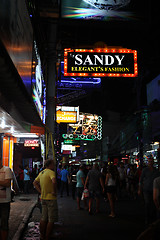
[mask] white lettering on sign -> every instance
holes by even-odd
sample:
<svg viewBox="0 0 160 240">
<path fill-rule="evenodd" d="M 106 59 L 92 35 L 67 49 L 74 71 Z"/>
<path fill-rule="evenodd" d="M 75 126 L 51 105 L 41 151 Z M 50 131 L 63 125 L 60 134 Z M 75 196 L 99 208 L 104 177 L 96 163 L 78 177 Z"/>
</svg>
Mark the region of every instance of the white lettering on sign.
<svg viewBox="0 0 160 240">
<path fill-rule="evenodd" d="M 39 143 L 38 140 L 25 140 L 24 145 L 24 147 L 39 147 Z"/>
<path fill-rule="evenodd" d="M 93 54 L 92 59 L 90 55 L 88 55 L 84 58 L 86 59 L 82 59 L 83 56 L 81 54 L 77 54 L 76 56 L 75 54 L 75 65 L 99 65 L 97 64 L 106 65 L 113 65 L 115 63 L 119 64 L 117 65 L 122 65 L 122 60 L 124 59 L 125 55 L 119 56 L 121 55 L 113 55 L 115 56 L 109 55 L 103 55 L 97 56 L 99 55 L 94 55 Z"/>
</svg>

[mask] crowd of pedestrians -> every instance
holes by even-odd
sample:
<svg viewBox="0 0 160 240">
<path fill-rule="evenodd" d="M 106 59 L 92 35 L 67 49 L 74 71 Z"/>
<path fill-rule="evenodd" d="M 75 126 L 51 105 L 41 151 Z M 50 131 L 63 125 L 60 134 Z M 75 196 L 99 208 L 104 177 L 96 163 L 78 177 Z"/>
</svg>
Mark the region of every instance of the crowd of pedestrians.
<svg viewBox="0 0 160 240">
<path fill-rule="evenodd" d="M 101 200 L 103 197 L 109 203 L 110 209 L 109 217 L 114 218 L 116 217 L 115 205 L 118 200 L 126 198 L 130 200 L 134 200 L 140 195 L 145 205 L 145 211 L 144 218 L 146 225 L 153 223 L 155 220 L 160 219 L 160 170 L 154 167 L 154 160 L 150 158 L 147 166 L 141 166 L 137 168 L 137 166 L 131 164 L 125 165 L 122 162 L 117 166 L 111 164 L 105 165 L 102 167 L 95 163 L 92 165 L 69 166 L 55 167 L 53 160 L 46 160 L 43 169 L 38 169 L 36 165 L 31 174 L 27 165 L 24 169 L 20 169 L 19 178 L 20 187 L 25 193 L 29 193 L 29 187 L 31 182 L 41 196 L 42 216 L 40 222 L 40 227 L 41 239 L 49 240 L 54 224 L 54 222 L 58 220 L 58 213 L 57 194 L 60 194 L 60 197 L 67 197 L 71 193 L 73 200 L 77 199 L 77 211 L 82 209 L 82 201 L 85 208 L 91 216 L 93 213 L 98 214 L 100 210 Z M 13 177 L 12 171 L 8 167 L 4 167 L 0 160 L 0 222 L 4 224 L 0 224 L 0 239 L 6 240 L 8 235 L 8 224 L 11 196 L 11 181 Z M 95 199 L 95 210 L 93 203 Z"/>
<path fill-rule="evenodd" d="M 93 214 L 93 208 L 92 203 L 95 198 L 96 203 L 96 207 L 95 212 L 98 213 L 100 206 L 100 199 L 103 197 L 109 204 L 110 208 L 110 212 L 109 217 L 116 217 L 115 207 L 116 201 L 126 198 L 130 200 L 136 200 L 140 196 L 145 205 L 145 209 L 144 218 L 146 225 L 150 224 L 155 220 L 160 217 L 160 170 L 154 167 L 154 160 L 150 158 L 147 165 L 138 167 L 134 164 L 128 164 L 126 165 L 122 162 L 117 166 L 111 164 L 101 167 L 96 163 L 91 166 L 82 165 L 78 167 L 74 166 L 66 167 L 65 165 L 60 172 L 61 179 L 61 186 L 59 182 L 59 189 L 61 196 L 63 196 L 64 186 L 63 180 L 64 176 L 64 171 L 66 176 L 65 182 L 66 188 L 66 195 L 69 196 L 69 189 L 71 189 L 72 197 L 74 200 L 77 196 L 77 208 L 78 210 L 82 209 L 81 204 L 82 198 L 84 203 L 84 208 L 87 209 L 89 214 Z M 72 187 L 68 188 L 69 184 Z"/>
<path fill-rule="evenodd" d="M 32 192 L 33 190 L 33 184 L 32 184 L 34 180 L 38 175 L 41 170 L 43 169 L 41 164 L 39 168 L 38 169 L 38 165 L 36 163 L 34 166 L 32 170 L 28 167 L 30 166 L 26 164 L 23 169 L 22 165 L 21 167 L 20 165 L 19 168 L 16 174 L 16 178 L 18 183 L 18 188 L 20 189 L 16 189 L 17 191 L 21 193 L 28 194 Z M 14 187 L 17 188 L 17 186 Z"/>
</svg>

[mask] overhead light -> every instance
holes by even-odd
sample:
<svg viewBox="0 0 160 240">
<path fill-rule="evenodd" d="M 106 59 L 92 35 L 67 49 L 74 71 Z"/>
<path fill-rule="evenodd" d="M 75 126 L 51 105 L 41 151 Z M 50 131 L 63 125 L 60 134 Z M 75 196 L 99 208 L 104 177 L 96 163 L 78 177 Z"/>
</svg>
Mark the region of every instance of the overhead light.
<svg viewBox="0 0 160 240">
<path fill-rule="evenodd" d="M 14 127 L 12 125 L 10 130 L 12 134 L 14 131 Z"/>
<path fill-rule="evenodd" d="M 5 129 L 3 128 L 5 128 L 5 123 L 4 118 L 1 123 L 1 128 Z"/>
<path fill-rule="evenodd" d="M 39 136 L 35 134 L 29 133 L 14 133 L 13 135 L 14 137 L 25 138 L 38 138 Z"/>
</svg>

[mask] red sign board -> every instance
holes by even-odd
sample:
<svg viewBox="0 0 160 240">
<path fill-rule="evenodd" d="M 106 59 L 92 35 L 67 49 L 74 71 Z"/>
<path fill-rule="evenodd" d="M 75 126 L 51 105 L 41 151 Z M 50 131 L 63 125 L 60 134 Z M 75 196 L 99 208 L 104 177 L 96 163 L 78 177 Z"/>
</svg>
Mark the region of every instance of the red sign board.
<svg viewBox="0 0 160 240">
<path fill-rule="evenodd" d="M 39 141 L 37 140 L 25 140 L 24 145 L 24 147 L 39 147 Z"/>
<path fill-rule="evenodd" d="M 124 48 L 100 48 L 98 49 L 65 49 L 64 52 L 64 76 L 80 76 L 84 77 L 88 76 L 99 77 L 136 77 L 138 74 L 137 56 L 137 52 L 138 51 Z"/>
<path fill-rule="evenodd" d="M 67 155 L 71 154 L 71 150 L 63 150 L 63 154 L 66 155 Z"/>
</svg>

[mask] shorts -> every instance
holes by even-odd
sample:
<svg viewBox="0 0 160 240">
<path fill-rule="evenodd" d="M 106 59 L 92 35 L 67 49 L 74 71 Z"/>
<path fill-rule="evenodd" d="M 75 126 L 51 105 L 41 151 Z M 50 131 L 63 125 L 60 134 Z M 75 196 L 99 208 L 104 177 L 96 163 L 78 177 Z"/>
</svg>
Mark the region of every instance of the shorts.
<svg viewBox="0 0 160 240">
<path fill-rule="evenodd" d="M 0 229 L 3 230 L 8 231 L 9 227 L 8 223 L 9 219 L 10 209 L 10 202 L 6 203 L 0 203 Z"/>
<path fill-rule="evenodd" d="M 101 192 L 97 190 L 98 191 L 93 190 L 89 190 L 89 198 L 100 198 L 101 194 Z"/>
<path fill-rule="evenodd" d="M 82 187 L 78 187 L 76 188 L 77 190 L 77 197 L 81 199 L 84 188 Z"/>
<path fill-rule="evenodd" d="M 42 200 L 42 215 L 41 220 L 47 222 L 53 223 L 58 221 L 58 209 L 57 200 Z"/>
<path fill-rule="evenodd" d="M 107 186 L 105 190 L 107 193 L 115 193 L 116 191 L 116 186 Z"/>
</svg>

